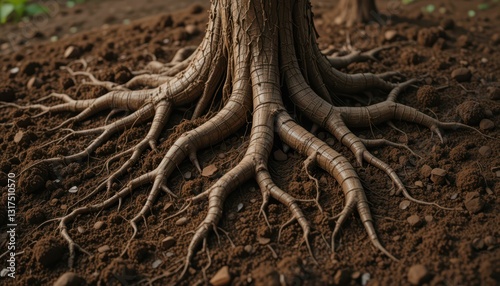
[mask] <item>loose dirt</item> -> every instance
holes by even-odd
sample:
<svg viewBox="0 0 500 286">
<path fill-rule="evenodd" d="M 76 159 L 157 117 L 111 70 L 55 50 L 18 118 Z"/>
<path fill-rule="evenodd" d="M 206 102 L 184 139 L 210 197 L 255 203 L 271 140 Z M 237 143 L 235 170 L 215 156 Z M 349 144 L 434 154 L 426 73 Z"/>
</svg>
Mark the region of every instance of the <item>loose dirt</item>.
<svg viewBox="0 0 500 286">
<path fill-rule="evenodd" d="M 355 132 L 367 138 L 383 138 L 408 145 L 420 158 L 403 149 L 388 147 L 373 150 L 374 154 L 391 165 L 406 184 L 414 197 L 462 210 L 450 211 L 410 203 L 392 191 L 389 178 L 371 166 L 356 166 L 365 185 L 381 241 L 401 262 L 394 262 L 372 247 L 357 215 L 344 227 L 334 255 L 327 247 L 335 222 L 327 218 L 342 209 L 343 196 L 338 185 L 329 175 L 317 168 L 310 173 L 319 181 L 322 214 L 314 202 L 299 203 L 314 227 L 311 241 L 317 265 L 308 253 L 297 223 L 280 229 L 289 219 L 287 208 L 272 200 L 267 214 L 271 229 L 259 213 L 261 197 L 255 182 L 248 182 L 230 195 L 224 207 L 225 215 L 219 226 L 223 230 L 207 239 L 207 251 L 198 251 L 184 285 L 202 284 L 216 277 L 213 281 L 226 281 L 228 277 L 233 285 L 323 285 L 327 284 L 384 285 L 418 284 L 441 285 L 497 285 L 500 280 L 500 156 L 500 142 L 469 131 L 446 132 L 444 145 L 424 127 L 394 121 L 398 130 L 385 125 Z M 51 285 L 66 272 L 73 272 L 91 285 L 125 285 L 156 278 L 185 256 L 191 230 L 199 224 L 206 212 L 206 203 L 190 208 L 184 217 L 167 218 L 181 208 L 183 203 L 164 193 L 155 204 L 151 214 L 139 225 L 140 233 L 124 256 L 120 255 L 132 233 L 127 220 L 140 210 L 147 196 L 147 187 L 123 201 L 119 210 L 115 207 L 93 215 L 81 216 L 69 225 L 69 233 L 91 256 L 78 252 L 74 269 L 68 269 L 68 247 L 59 235 L 56 221 L 38 227 L 42 222 L 65 214 L 107 175 L 105 162 L 110 155 L 134 145 L 147 133 L 148 126 L 137 126 L 115 137 L 84 161 L 66 166 L 40 165 L 20 173 L 29 163 L 39 159 L 71 154 L 83 149 L 94 137 L 72 137 L 60 142 L 63 132 L 43 132 L 69 118 L 69 113 L 46 115 L 33 119 L 34 111 L 0 108 L 0 181 L 2 185 L 2 211 L 7 208 L 6 174 L 15 173 L 17 180 L 17 258 L 16 279 L 0 278 L 5 285 Z M 424 82 L 404 93 L 398 100 L 445 121 L 462 121 L 479 129 L 482 121 L 484 135 L 500 138 L 499 72 L 500 68 L 500 27 L 499 4 L 489 0 L 491 7 L 470 19 L 467 11 L 478 8 L 476 1 L 421 0 L 409 5 L 394 6 L 396 1 L 377 1 L 383 16 L 369 25 L 346 30 L 333 26 L 331 13 L 336 1 L 313 1 L 321 49 L 342 52 L 347 43 L 362 51 L 383 44 L 394 44 L 393 48 L 380 52 L 378 62 L 354 63 L 345 70 L 351 73 L 400 71 L 399 81 L 424 75 Z M 81 58 L 98 79 L 122 83 L 131 78 L 131 71 L 142 69 L 150 60 L 169 61 L 180 47 L 199 44 L 206 26 L 208 4 L 196 5 L 174 13 L 153 1 L 135 14 L 138 1 L 90 1 L 49 20 L 44 34 L 18 42 L 19 50 L 12 52 L 4 44 L 0 58 L 0 100 L 24 105 L 34 102 L 52 92 L 66 93 L 76 98 L 97 98 L 106 92 L 103 88 L 82 86 L 82 76 L 75 79 L 59 67 L 70 65 L 74 70 L 82 70 Z M 221 143 L 201 152 L 198 156 L 203 167 L 210 167 L 204 177 L 188 162 L 182 164 L 169 182 L 169 188 L 182 199 L 202 192 L 235 164 L 244 154 L 247 130 L 243 129 Z M 314 183 L 303 170 L 303 158 L 294 152 L 284 153 L 276 147 L 269 165 L 278 185 L 298 198 L 309 200 L 316 196 Z M 121 182 L 155 167 L 176 137 L 206 120 L 182 121 L 193 107 L 177 111 L 161 137 L 157 153 L 149 151 Z M 355 162 L 349 151 L 321 129 L 317 135 Z M 100 126 L 106 119 L 106 113 L 77 125 L 74 129 Z M 0 254 L 7 250 L 6 228 L 1 228 Z M 0 43 L 8 43 L 4 33 L 16 31 L 13 25 L 1 28 Z M 77 34 L 68 34 L 67 27 L 75 26 L 74 17 L 81 18 Z M 95 203 L 110 195 L 103 193 L 83 203 Z M 422 12 L 421 8 L 432 3 L 437 9 L 432 13 Z M 443 170 L 439 179 L 430 180 L 435 168 Z M 146 14 L 155 15 L 117 25 L 127 18 L 134 19 Z M 1 226 L 7 223 L 6 210 L 0 212 Z M 172 284 L 172 278 L 157 280 L 158 285 Z M 81 281 L 71 273 L 60 280 Z M 117 168 L 124 160 L 110 163 L 111 170 Z M 383 98 L 373 91 L 373 102 Z M 52 35 L 58 35 L 58 41 L 49 42 Z M 356 100 L 345 104 L 359 104 Z M 282 146 L 277 138 L 275 146 Z"/>
</svg>

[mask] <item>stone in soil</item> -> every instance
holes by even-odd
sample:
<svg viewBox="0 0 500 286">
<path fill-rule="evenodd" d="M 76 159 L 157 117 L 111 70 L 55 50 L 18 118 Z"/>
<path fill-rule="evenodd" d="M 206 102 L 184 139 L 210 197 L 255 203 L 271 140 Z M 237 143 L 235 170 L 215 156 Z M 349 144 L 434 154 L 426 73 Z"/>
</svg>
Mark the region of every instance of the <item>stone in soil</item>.
<svg viewBox="0 0 500 286">
<path fill-rule="evenodd" d="M 488 97 L 493 100 L 499 100 L 500 98 L 500 88 L 496 87 L 488 87 L 487 90 Z"/>
<path fill-rule="evenodd" d="M 465 202 L 465 206 L 468 211 L 472 214 L 476 214 L 482 211 L 483 207 L 484 207 L 485 203 L 480 196 L 478 192 L 470 192 L 466 194 Z"/>
<path fill-rule="evenodd" d="M 188 221 L 187 217 L 184 217 L 180 218 L 174 223 L 178 226 L 182 226 L 186 225 Z"/>
<path fill-rule="evenodd" d="M 56 286 L 82 286 L 87 284 L 85 280 L 73 272 L 67 272 L 65 273 L 59 277 L 53 285 Z"/>
<path fill-rule="evenodd" d="M 428 165 L 423 165 L 420 170 L 421 175 L 426 178 L 427 178 L 431 175 L 432 169 L 433 168 Z"/>
<path fill-rule="evenodd" d="M 482 119 L 480 122 L 479 126 L 481 130 L 489 130 L 494 129 L 495 125 L 493 121 L 489 119 Z"/>
<path fill-rule="evenodd" d="M 418 89 L 416 97 L 420 104 L 421 104 L 426 107 L 438 106 L 440 100 L 439 95 L 435 88 L 429 85 L 424 85 Z"/>
<path fill-rule="evenodd" d="M 231 281 L 231 277 L 230 275 L 228 266 L 223 266 L 225 267 L 220 268 L 216 274 L 210 279 L 210 284 L 214 286 L 220 286 L 229 285 L 229 284 Z"/>
<path fill-rule="evenodd" d="M 204 168 L 203 168 L 202 172 L 202 176 L 206 177 L 210 177 L 214 175 L 218 170 L 218 168 L 214 165 L 213 164 L 208 166 Z"/>
<path fill-rule="evenodd" d="M 421 264 L 417 264 L 410 267 L 408 273 L 408 282 L 413 285 L 420 285 L 424 283 L 428 280 L 430 275 L 429 272 L 425 266 Z"/>
<path fill-rule="evenodd" d="M 390 42 L 394 40 L 398 37 L 398 34 L 396 30 L 389 30 L 385 32 L 384 35 L 385 40 Z"/>
<path fill-rule="evenodd" d="M 468 100 L 458 105 L 456 109 L 458 114 L 465 124 L 470 125 L 475 125 L 479 123 L 484 117 L 484 111 L 480 104 L 477 102 L 470 100 Z"/>
<path fill-rule="evenodd" d="M 64 56 L 64 58 L 69 59 L 74 58 L 78 58 L 80 56 L 80 52 L 78 47 L 73 46 L 69 46 L 65 51 Z"/>
<path fill-rule="evenodd" d="M 446 182 L 445 178 L 447 174 L 447 171 L 443 169 L 439 168 L 433 168 L 431 172 L 431 180 L 434 184 L 441 185 L 445 183 Z"/>
<path fill-rule="evenodd" d="M 172 236 L 168 236 L 162 240 L 161 245 L 161 246 L 163 250 L 167 250 L 172 247 L 176 244 L 176 242 L 175 238 L 171 237 Z"/>
<path fill-rule="evenodd" d="M 407 222 L 413 227 L 417 227 L 421 225 L 422 223 L 422 222 L 419 216 L 417 215 L 411 215 L 411 216 L 407 218 Z"/>
<path fill-rule="evenodd" d="M 488 146 L 483 146 L 479 148 L 479 154 L 484 157 L 490 157 L 492 154 L 492 149 Z"/>
<path fill-rule="evenodd" d="M 96 250 L 100 253 L 102 253 L 110 251 L 111 249 L 109 245 L 104 245 L 100 247 Z"/>
<path fill-rule="evenodd" d="M 439 37 L 439 30 L 436 28 L 424 28 L 419 30 L 417 37 L 417 42 L 422 46 L 428 47 L 432 47 Z"/>
<path fill-rule="evenodd" d="M 451 75 L 452 79 L 454 79 L 458 82 L 469 82 L 472 76 L 471 70 L 467 68 L 458 68 L 454 70 L 453 70 Z"/>
<path fill-rule="evenodd" d="M 99 221 L 95 223 L 93 227 L 93 228 L 97 230 L 101 229 L 104 225 L 104 222 L 103 221 Z"/>
</svg>

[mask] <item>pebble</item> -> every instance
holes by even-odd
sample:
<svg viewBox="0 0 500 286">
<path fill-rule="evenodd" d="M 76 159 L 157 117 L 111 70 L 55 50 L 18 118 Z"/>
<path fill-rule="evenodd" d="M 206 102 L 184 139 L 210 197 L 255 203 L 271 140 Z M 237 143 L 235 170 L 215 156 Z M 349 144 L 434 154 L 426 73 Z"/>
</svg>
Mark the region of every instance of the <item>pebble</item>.
<svg viewBox="0 0 500 286">
<path fill-rule="evenodd" d="M 174 223 L 178 226 L 182 226 L 186 225 L 188 221 L 187 217 L 184 217 L 180 218 Z"/>
<path fill-rule="evenodd" d="M 258 235 L 257 240 L 260 244 L 264 245 L 268 244 L 271 240 L 272 239 L 268 238 L 259 236 Z"/>
<path fill-rule="evenodd" d="M 436 184 L 444 184 L 445 180 L 445 177 L 447 173 L 447 171 L 443 169 L 439 168 L 433 168 L 431 172 L 431 181 L 435 183 Z"/>
<path fill-rule="evenodd" d="M 423 181 L 415 181 L 415 186 L 422 188 L 424 187 L 423 183 L 421 182 Z"/>
<path fill-rule="evenodd" d="M 479 126 L 481 130 L 490 130 L 494 128 L 495 126 L 494 122 L 492 120 L 488 119 L 482 119 L 480 122 Z"/>
<path fill-rule="evenodd" d="M 426 178 L 430 176 L 432 171 L 432 167 L 431 167 L 428 165 L 423 165 L 420 170 L 421 175 Z"/>
<path fill-rule="evenodd" d="M 25 134 L 23 131 L 18 131 L 14 137 L 14 141 L 16 144 L 20 142 L 21 142 L 21 141 L 23 138 Z"/>
<path fill-rule="evenodd" d="M 69 205 L 64 204 L 60 206 L 61 210 L 67 210 L 68 206 Z"/>
<path fill-rule="evenodd" d="M 427 269 L 424 265 L 418 264 L 417 264 L 410 267 L 408 273 L 408 282 L 413 285 L 420 285 L 424 283 L 429 277 L 429 273 Z"/>
<path fill-rule="evenodd" d="M 83 227 L 79 226 L 78 228 L 77 226 L 77 231 L 80 233 L 84 233 L 85 231 L 85 229 Z"/>
<path fill-rule="evenodd" d="M 218 170 L 218 168 L 214 165 L 213 164 L 208 166 L 204 168 L 203 168 L 202 172 L 202 176 L 206 177 L 210 177 L 214 175 Z"/>
<path fill-rule="evenodd" d="M 237 207 L 237 212 L 240 212 L 243 208 L 244 204 L 243 206 L 243 203 L 239 203 Z"/>
<path fill-rule="evenodd" d="M 275 160 L 278 161 L 285 161 L 289 158 L 288 157 L 282 150 L 278 149 L 279 150 L 276 150 L 273 154 Z"/>
<path fill-rule="evenodd" d="M 55 198 L 53 199 L 49 202 L 50 207 L 51 206 L 56 206 L 58 204 L 59 200 L 57 198 Z"/>
<path fill-rule="evenodd" d="M 492 35 L 491 40 L 493 44 L 500 44 L 500 34 L 498 33 L 496 33 Z"/>
<path fill-rule="evenodd" d="M 389 30 L 385 32 L 384 36 L 385 40 L 390 41 L 391 41 L 395 40 L 398 35 L 396 30 Z"/>
<path fill-rule="evenodd" d="M 68 59 L 71 58 L 77 58 L 79 56 L 79 52 L 77 48 L 74 46 L 70 46 L 65 50 L 64 54 L 64 58 Z"/>
<path fill-rule="evenodd" d="M 399 205 L 400 209 L 404 210 L 408 208 L 410 206 L 411 202 L 407 200 L 403 200 Z"/>
<path fill-rule="evenodd" d="M 345 269 L 342 269 L 337 271 L 333 279 L 335 280 L 333 281 L 335 285 L 347 285 L 350 283 L 351 277 L 350 271 Z"/>
<path fill-rule="evenodd" d="M 159 267 L 163 262 L 162 260 L 158 259 L 156 260 L 152 263 L 152 268 L 155 269 Z"/>
<path fill-rule="evenodd" d="M 70 193 L 76 193 L 78 191 L 78 187 L 77 186 L 73 186 L 67 191 Z"/>
<path fill-rule="evenodd" d="M 67 272 L 62 275 L 56 280 L 53 285 L 56 286 L 74 286 L 87 285 L 86 281 L 75 273 L 73 272 Z"/>
<path fill-rule="evenodd" d="M 491 86 L 493 87 L 487 87 L 487 93 L 490 99 L 495 100 L 499 100 L 500 98 L 500 88 Z"/>
<path fill-rule="evenodd" d="M 192 173 L 188 171 L 189 172 L 184 173 L 184 178 L 187 180 L 191 179 L 192 175 Z"/>
<path fill-rule="evenodd" d="M 433 221 L 433 216 L 431 215 L 427 215 L 424 217 L 425 221 L 429 223 Z"/>
<path fill-rule="evenodd" d="M 195 35 L 199 33 L 200 32 L 196 25 L 188 24 L 190 25 L 186 25 L 185 30 L 189 35 Z"/>
<path fill-rule="evenodd" d="M 451 195 L 450 198 L 451 200 L 455 200 L 458 196 L 458 195 L 459 194 L 455 193 Z"/>
<path fill-rule="evenodd" d="M 368 273 L 363 273 L 361 276 L 361 284 L 364 286 L 367 284 L 371 277 L 372 276 Z"/>
<path fill-rule="evenodd" d="M 221 286 L 228 285 L 231 281 L 231 277 L 230 275 L 228 266 L 223 266 L 225 267 L 220 268 L 214 276 L 209 281 L 211 285 L 216 286 Z"/>
<path fill-rule="evenodd" d="M 12 74 L 17 74 L 19 71 L 20 70 L 19 67 L 15 67 L 11 69 L 10 72 Z"/>
<path fill-rule="evenodd" d="M 356 280 L 360 278 L 361 274 L 359 271 L 356 271 L 352 273 L 351 278 L 351 279 Z"/>
<path fill-rule="evenodd" d="M 111 249 L 109 245 L 104 245 L 102 246 L 97 249 L 99 253 L 102 253 L 110 251 Z"/>
<path fill-rule="evenodd" d="M 479 148 L 479 152 L 483 157 L 487 157 L 491 156 L 492 152 L 492 149 L 488 146 L 483 146 Z"/>
<path fill-rule="evenodd" d="M 169 202 L 170 203 L 166 203 L 163 208 L 163 211 L 170 211 L 172 209 L 173 205 L 173 204 Z"/>
<path fill-rule="evenodd" d="M 330 137 L 331 138 L 327 138 L 325 142 L 330 146 L 333 146 L 335 143 L 335 139 Z"/>
<path fill-rule="evenodd" d="M 5 269 L 2 269 L 0 273 L 0 277 L 6 277 L 9 272 L 10 274 L 10 272 L 7 268 L 3 268 Z"/>
<path fill-rule="evenodd" d="M 31 89 L 36 88 L 38 88 L 42 86 L 43 82 L 40 78 L 36 77 L 31 77 L 27 84 L 27 88 L 31 90 Z"/>
<path fill-rule="evenodd" d="M 101 229 L 104 224 L 104 223 L 103 221 L 99 221 L 95 223 L 93 227 L 93 228 L 97 230 Z"/>
<path fill-rule="evenodd" d="M 466 82 L 471 80 L 472 74 L 469 68 L 458 68 L 454 70 L 453 69 L 451 76 L 454 79 L 458 82 Z"/>
<path fill-rule="evenodd" d="M 419 216 L 417 215 L 411 215 L 411 216 L 407 218 L 407 222 L 413 227 L 417 227 L 421 225 L 422 223 L 422 221 L 421 221 Z"/>
<path fill-rule="evenodd" d="M 483 208 L 485 203 L 484 202 L 480 197 L 476 197 L 466 201 L 465 204 L 465 206 L 470 213 L 475 214 L 476 214 L 482 211 Z"/>
<path fill-rule="evenodd" d="M 246 253 L 251 254 L 253 252 L 253 248 L 252 245 L 246 245 L 244 248 L 245 252 L 248 252 Z"/>
<path fill-rule="evenodd" d="M 161 246 L 163 250 L 167 250 L 176 244 L 176 242 L 175 238 L 171 237 L 172 236 L 168 236 L 162 240 L 161 245 Z"/>
<path fill-rule="evenodd" d="M 482 250 L 484 248 L 485 244 L 483 239 L 479 238 L 475 238 L 472 242 L 472 247 L 476 250 Z"/>
<path fill-rule="evenodd" d="M 484 238 L 484 242 L 486 246 L 491 247 L 495 245 L 496 244 L 496 240 L 495 237 L 491 236 L 487 236 Z"/>
</svg>

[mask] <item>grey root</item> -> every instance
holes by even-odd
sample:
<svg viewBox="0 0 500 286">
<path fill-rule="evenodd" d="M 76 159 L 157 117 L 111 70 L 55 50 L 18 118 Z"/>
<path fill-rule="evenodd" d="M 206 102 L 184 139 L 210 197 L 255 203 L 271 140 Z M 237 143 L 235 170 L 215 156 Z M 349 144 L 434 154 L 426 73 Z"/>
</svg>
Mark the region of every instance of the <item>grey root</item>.
<svg viewBox="0 0 500 286">
<path fill-rule="evenodd" d="M 384 248 L 378 238 L 363 186 L 352 164 L 342 155 L 303 127 L 290 116 L 283 102 L 283 94 L 287 95 L 297 110 L 317 126 L 326 130 L 352 151 L 359 164 L 368 163 L 385 172 L 399 192 L 413 202 L 441 206 L 412 198 L 393 169 L 369 152 L 368 148 L 380 146 L 408 147 L 382 139 L 361 139 L 351 132 L 350 128 L 401 120 L 426 126 L 442 138 L 441 129 L 472 128 L 458 123 L 443 123 L 409 107 L 396 102 L 397 95 L 416 80 L 398 84 L 390 83 L 384 80 L 385 76 L 368 73 L 348 75 L 337 70 L 353 61 L 371 58 L 370 53 L 349 55 L 342 58 L 326 58 L 317 47 L 310 2 L 306 0 L 284 1 L 242 1 L 212 0 L 206 34 L 199 47 L 182 49 L 173 61 L 167 64 L 153 63 L 148 66 L 149 71 L 138 72 L 136 77 L 126 84 L 121 86 L 108 82 L 101 82 L 88 74 L 92 84 L 105 86 L 110 92 L 98 99 L 76 100 L 65 94 L 49 95 L 64 102 L 53 107 L 37 104 L 25 106 L 3 103 L 4 106 L 42 110 L 37 116 L 54 112 L 71 111 L 77 114 L 52 130 L 57 130 L 86 119 L 104 110 L 127 109 L 130 114 L 98 128 L 75 131 L 71 129 L 69 136 L 94 134 L 96 138 L 86 149 L 76 154 L 59 158 L 46 159 L 35 163 L 65 164 L 85 159 L 113 135 L 134 125 L 152 122 L 149 132 L 137 145 L 108 159 L 108 163 L 123 156 L 129 156 L 126 162 L 115 170 L 64 217 L 53 219 L 59 222 L 60 233 L 69 244 L 70 253 L 69 264 L 73 264 L 76 250 L 87 253 L 69 235 L 68 224 L 80 215 L 97 212 L 122 203 L 122 199 L 144 185 L 150 185 L 149 194 L 141 210 L 129 221 L 134 231 L 129 243 L 138 234 L 140 221 L 149 213 L 161 192 L 165 191 L 177 198 L 167 187 L 170 176 L 187 157 L 201 171 L 196 152 L 223 140 L 251 121 L 251 133 L 245 155 L 237 165 L 226 173 L 211 187 L 195 197 L 187 198 L 182 212 L 203 200 L 208 200 L 207 214 L 203 222 L 194 229 L 184 262 L 173 272 L 185 274 L 196 251 L 211 231 L 217 232 L 217 224 L 224 217 L 223 206 L 228 195 L 244 182 L 252 178 L 256 180 L 262 193 L 261 210 L 265 217 L 266 206 L 271 197 L 288 207 L 293 218 L 303 230 L 303 238 L 312 256 L 309 238 L 312 227 L 294 197 L 276 185 L 268 169 L 268 161 L 276 133 L 285 144 L 304 155 L 306 168 L 312 164 L 321 167 L 338 181 L 345 198 L 345 208 L 334 217 L 338 220 L 331 236 L 332 247 L 342 225 L 356 210 L 372 244 L 391 259 L 398 260 Z M 193 118 L 203 116 L 217 91 L 220 82 L 222 86 L 223 108 L 201 125 L 181 135 L 170 148 L 155 169 L 130 180 L 119 191 L 97 204 L 83 205 L 82 201 L 110 189 L 112 184 L 127 172 L 128 168 L 139 161 L 141 154 L 149 148 L 156 150 L 157 141 L 174 108 L 196 102 Z M 335 105 L 344 97 L 375 89 L 386 92 L 388 96 L 384 102 L 364 107 L 340 107 Z M 129 90 L 132 86 L 151 86 L 144 90 Z"/>
</svg>

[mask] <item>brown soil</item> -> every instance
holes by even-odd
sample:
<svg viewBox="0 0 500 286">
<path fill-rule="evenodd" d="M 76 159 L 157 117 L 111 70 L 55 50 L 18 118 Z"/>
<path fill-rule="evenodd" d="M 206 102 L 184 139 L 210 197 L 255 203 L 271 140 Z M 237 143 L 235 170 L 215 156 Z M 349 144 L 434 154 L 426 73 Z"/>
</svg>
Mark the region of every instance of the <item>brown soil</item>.
<svg viewBox="0 0 500 286">
<path fill-rule="evenodd" d="M 228 233 L 211 234 L 207 242 L 211 260 L 202 250 L 196 255 L 187 279 L 180 284 L 191 285 L 206 281 L 202 269 L 210 263 L 205 273 L 208 280 L 223 266 L 228 266 L 233 285 L 291 285 L 362 284 L 369 277 L 368 285 L 400 285 L 416 281 L 433 285 L 497 285 L 500 281 L 500 209 L 498 168 L 500 164 L 500 143 L 469 131 L 447 132 L 444 145 L 429 130 L 410 124 L 394 122 L 405 134 L 385 125 L 355 131 L 366 138 L 383 138 L 406 143 L 423 158 L 416 158 L 405 150 L 387 147 L 374 150 L 374 154 L 393 166 L 415 197 L 450 207 L 462 207 L 462 211 L 444 211 L 433 207 L 411 204 L 402 210 L 403 197 L 392 193 L 389 179 L 373 167 L 358 167 L 358 171 L 365 184 L 380 238 L 387 249 L 402 261 L 394 262 L 372 247 L 357 216 L 353 216 L 343 229 L 336 253 L 333 257 L 324 242 L 329 240 L 335 223 L 324 218 L 314 203 L 300 203 L 315 228 L 311 240 L 314 254 L 319 264 L 315 264 L 303 242 L 300 227 L 294 223 L 283 229 L 278 241 L 278 229 L 290 218 L 287 208 L 272 200 L 268 210 L 268 218 L 273 228 L 269 229 L 259 212 L 261 196 L 254 182 L 248 182 L 231 195 L 224 206 L 225 216 L 219 226 Z M 46 144 L 62 135 L 43 131 L 69 118 L 69 113 L 30 118 L 35 112 L 2 107 L 0 111 L 0 180 L 5 187 L 8 173 L 17 174 L 17 260 L 16 279 L 0 278 L 7 285 L 50 285 L 66 272 L 73 271 L 91 285 L 109 285 L 132 284 L 161 275 L 166 268 L 184 257 L 191 231 L 202 220 L 206 210 L 206 203 L 190 208 L 185 221 L 164 220 L 183 205 L 167 195 L 161 196 L 144 224 L 140 224 L 140 233 L 125 255 L 120 258 L 120 254 L 133 231 L 126 220 L 139 211 L 147 195 L 147 187 L 124 200 L 119 212 L 116 207 L 96 214 L 82 216 L 69 225 L 69 233 L 92 257 L 79 252 L 74 270 L 67 267 L 68 249 L 58 232 L 56 221 L 37 228 L 42 221 L 61 216 L 103 179 L 106 174 L 103 164 L 109 155 L 137 143 L 147 132 L 149 126 L 138 126 L 113 138 L 86 161 L 65 166 L 38 166 L 21 174 L 21 170 L 34 160 L 75 153 L 85 147 L 93 138 L 71 138 L 61 143 Z M 347 69 L 350 73 L 400 71 L 402 80 L 427 74 L 425 82 L 403 94 L 400 101 L 446 121 L 465 121 L 475 127 L 489 126 L 481 120 L 490 119 L 496 127 L 481 132 L 500 139 L 500 108 L 498 94 L 500 63 L 498 4 L 472 18 L 467 17 L 467 10 L 477 8 L 478 1 L 465 1 L 459 5 L 450 0 L 422 1 L 395 9 L 391 6 L 395 1 L 378 1 L 381 12 L 385 14 L 383 26 L 376 24 L 344 30 L 333 26 L 329 14 L 336 2 L 320 0 L 313 2 L 321 48 L 342 49 L 349 34 L 353 47 L 366 50 L 391 41 L 395 47 L 380 53 L 378 62 L 352 64 Z M 61 67 L 81 58 L 86 60 L 90 71 L 102 80 L 123 82 L 130 78 L 130 70 L 139 70 L 154 58 L 167 63 L 179 47 L 199 44 L 207 21 L 205 9 L 194 6 L 179 12 L 157 15 L 123 24 L 102 27 L 104 7 L 118 11 L 139 1 L 115 1 L 89 2 L 78 7 L 81 20 L 81 30 L 89 30 L 65 37 L 62 29 L 60 40 L 52 43 L 45 39 L 53 33 L 48 31 L 39 40 L 24 42 L 16 53 L 3 49 L 0 59 L 0 100 L 28 104 L 52 92 L 63 92 L 78 98 L 96 98 L 106 92 L 101 88 L 80 86 Z M 212 177 L 202 177 L 189 162 L 182 164 L 169 182 L 169 187 L 182 198 L 201 192 L 235 164 L 245 151 L 247 131 L 242 130 L 223 142 L 199 153 L 202 166 L 213 164 L 219 169 Z M 314 185 L 303 171 L 303 158 L 291 151 L 284 160 L 270 160 L 270 167 L 279 186 L 299 198 L 310 199 L 315 196 Z M 161 137 L 158 153 L 148 152 L 121 182 L 152 169 L 179 134 L 203 122 L 181 121 L 187 111 L 179 109 Z M 312 175 L 319 180 L 321 205 L 330 217 L 342 208 L 343 196 L 336 182 L 322 170 L 314 170 Z M 318 135 L 355 162 L 348 150 L 321 130 Z M 446 170 L 445 179 L 432 181 L 423 165 Z M 447 8 L 447 13 L 422 13 L 420 8 L 430 3 Z M 107 116 L 103 114 L 74 127 L 94 127 L 102 124 Z M 73 25 L 71 17 L 52 18 L 50 25 L 65 27 Z M 469 80 L 466 75 L 452 80 L 452 71 L 466 66 L 473 75 Z M 7 250 L 6 228 L 1 228 L 1 253 Z M 146 13 L 160 11 L 157 1 L 149 1 L 154 6 L 141 6 Z M 70 45 L 77 51 L 68 59 L 63 56 Z M 128 14 L 118 12 L 112 18 L 119 23 Z M 2 209 L 6 209 L 7 188 L 3 188 Z M 194 25 L 200 33 L 188 33 L 185 26 Z M 1 226 L 7 225 L 6 211 L 1 211 Z M 398 36 L 387 40 L 387 30 L 395 30 Z M 158 280 L 157 285 L 173 284 L 173 279 Z M 173 244 L 161 242 L 169 235 L 176 240 Z M 87 203 L 97 202 L 108 195 L 103 193 Z M 118 160 L 110 166 L 115 168 L 124 162 Z M 422 270 L 422 264 L 429 273 L 420 277 Z M 78 187 L 76 194 L 67 191 L 74 186 Z M 192 173 L 190 179 L 183 179 L 187 171 Z M 156 268 L 152 266 L 157 260 L 163 263 Z M 9 25 L 2 33 L 16 29 Z"/>
</svg>

